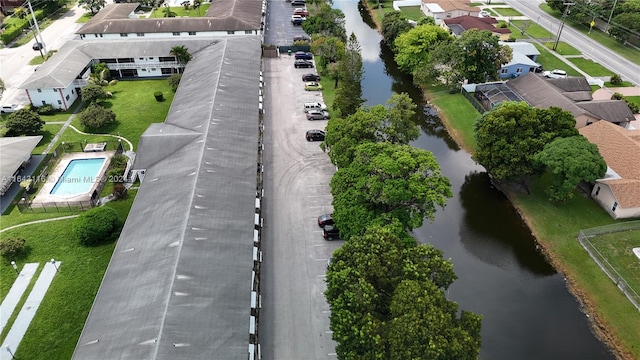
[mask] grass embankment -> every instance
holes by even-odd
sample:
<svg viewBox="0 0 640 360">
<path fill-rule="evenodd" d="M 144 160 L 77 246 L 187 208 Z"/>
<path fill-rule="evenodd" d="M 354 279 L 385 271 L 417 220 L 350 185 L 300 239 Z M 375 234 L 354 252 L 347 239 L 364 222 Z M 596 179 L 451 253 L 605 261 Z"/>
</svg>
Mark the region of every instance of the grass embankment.
<svg viewBox="0 0 640 360">
<path fill-rule="evenodd" d="M 637 340 L 640 336 L 640 315 L 615 285 L 592 260 L 576 239 L 579 230 L 609 224 L 616 223 L 597 203 L 577 191 L 574 199 L 564 204 L 558 205 L 549 202 L 544 192 L 548 182 L 542 178 L 534 181 L 530 195 L 510 192 L 506 192 L 532 231 L 553 265 L 566 276 L 571 290 L 585 305 L 590 317 L 596 324 L 594 328 L 598 335 L 628 359 L 640 359 L 640 344 Z M 456 141 L 467 149 L 475 150 L 475 140 L 473 140 L 473 124 L 479 114 L 461 94 L 445 94 L 441 92 L 434 96 L 427 96 L 439 109 L 445 124 Z"/>
<path fill-rule="evenodd" d="M 202 5 L 197 9 L 185 9 L 183 6 L 179 7 L 169 7 L 170 11 L 174 13 L 176 17 L 204 17 L 206 13 L 210 6 L 210 2 Z M 165 17 L 166 12 L 164 11 L 165 7 L 160 7 L 162 8 L 157 8 L 152 11 L 149 18 L 161 18 Z"/>
<path fill-rule="evenodd" d="M 1 237 L 20 237 L 25 239 L 28 250 L 25 256 L 15 259 L 21 269 L 25 263 L 39 263 L 39 273 L 45 263 L 53 258 L 62 263 L 26 334 L 15 354 L 17 359 L 69 359 L 72 355 L 90 309 L 112 254 L 119 233 L 114 233 L 109 240 L 95 246 L 81 246 L 78 241 L 70 232 L 74 219 L 69 219 L 38 224 L 34 224 L 2 232 Z M 4 300 L 16 275 L 8 260 L 2 259 L 0 274 L 3 280 L 0 284 L 0 295 Z M 126 199 L 105 204 L 118 212 L 120 223 L 124 223 L 135 196 L 135 191 L 130 191 Z M 0 337 L 0 342 L 4 340 L 28 294 L 27 290 Z M 53 214 L 18 214 L 13 216 L 21 221 L 46 218 Z M 57 216 L 65 216 L 69 213 L 56 213 Z M 4 215 L 2 227 L 7 226 Z M 38 274 L 36 274 L 30 286 L 32 287 Z"/>
</svg>

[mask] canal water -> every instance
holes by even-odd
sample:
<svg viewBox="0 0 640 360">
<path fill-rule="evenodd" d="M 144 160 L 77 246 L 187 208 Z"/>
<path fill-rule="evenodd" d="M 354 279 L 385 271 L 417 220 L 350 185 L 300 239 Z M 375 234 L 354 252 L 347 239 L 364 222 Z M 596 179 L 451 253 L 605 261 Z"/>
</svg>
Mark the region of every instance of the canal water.
<svg viewBox="0 0 640 360">
<path fill-rule="evenodd" d="M 508 200 L 491 185 L 483 168 L 475 164 L 468 153 L 460 149 L 448 135 L 438 118 L 427 116 L 420 111 L 416 119 L 423 133 L 412 145 L 431 151 L 436 156 L 444 174 L 451 180 L 453 195 L 444 210 L 437 211 L 435 222 L 426 221 L 423 227 L 415 230 L 414 235 L 420 242 L 432 244 L 443 251 L 445 257 L 452 260 L 458 279 L 448 291 L 448 298 L 459 303 L 461 308 L 482 315 L 482 346 L 479 358 L 488 360 L 565 359 L 614 359 L 607 349 L 590 331 L 587 314 L 583 313 L 578 303 L 567 290 L 564 279 L 545 260 L 537 250 L 533 237 Z M 366 105 L 384 104 L 394 92 L 408 92 L 421 110 L 424 105 L 420 92 L 412 84 L 411 79 L 399 72 L 393 60 L 393 54 L 381 42 L 381 37 L 363 6 L 356 1 L 336 0 L 332 5 L 345 13 L 347 35 L 355 32 L 362 49 L 364 75 L 362 86 Z"/>
</svg>

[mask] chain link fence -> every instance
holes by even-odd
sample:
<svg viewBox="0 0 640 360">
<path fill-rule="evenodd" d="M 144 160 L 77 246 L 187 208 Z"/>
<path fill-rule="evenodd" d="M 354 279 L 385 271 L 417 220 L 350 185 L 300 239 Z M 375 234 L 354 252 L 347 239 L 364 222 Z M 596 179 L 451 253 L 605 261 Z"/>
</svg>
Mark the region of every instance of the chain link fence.
<svg viewBox="0 0 640 360">
<path fill-rule="evenodd" d="M 640 313 L 640 296 L 638 293 L 638 289 L 634 289 L 606 258 L 589 239 L 604 234 L 626 231 L 640 230 L 640 221 L 631 221 L 622 223 L 587 229 L 581 230 L 578 236 L 578 240 L 591 257 L 624 294 L 628 299 L 636 308 Z"/>
</svg>

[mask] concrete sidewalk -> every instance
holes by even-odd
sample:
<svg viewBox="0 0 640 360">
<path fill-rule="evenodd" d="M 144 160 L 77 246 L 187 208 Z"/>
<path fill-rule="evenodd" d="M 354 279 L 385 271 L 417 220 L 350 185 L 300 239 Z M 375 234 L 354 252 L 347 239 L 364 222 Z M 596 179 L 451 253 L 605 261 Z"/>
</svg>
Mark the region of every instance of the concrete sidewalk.
<svg viewBox="0 0 640 360">
<path fill-rule="evenodd" d="M 52 263 L 48 261 L 44 267 L 32 289 L 27 299 L 14 322 L 2 345 L 0 352 L 0 360 L 9 360 L 15 357 L 7 350 L 9 347 L 14 355 L 18 348 L 22 339 L 26 332 L 54 277 L 60 267 L 61 262 Z"/>
<path fill-rule="evenodd" d="M 38 267 L 39 263 L 29 263 L 24 265 L 24 266 L 17 277 L 7 295 L 0 305 L 0 332 L 2 331 L 13 313 L 17 304 L 18 304 L 28 286 Z"/>
</svg>

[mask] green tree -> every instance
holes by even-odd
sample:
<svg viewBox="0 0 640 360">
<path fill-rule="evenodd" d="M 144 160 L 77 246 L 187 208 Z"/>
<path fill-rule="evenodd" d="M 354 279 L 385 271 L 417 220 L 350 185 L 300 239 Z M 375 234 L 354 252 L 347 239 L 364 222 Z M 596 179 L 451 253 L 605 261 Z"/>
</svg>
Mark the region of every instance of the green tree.
<svg viewBox="0 0 640 360">
<path fill-rule="evenodd" d="M 73 221 L 72 230 L 82 245 L 93 245 L 107 238 L 118 226 L 118 217 L 117 213 L 113 208 L 104 206 L 91 209 L 83 213 Z"/>
<path fill-rule="evenodd" d="M 24 252 L 26 240 L 23 238 L 18 238 L 10 237 L 6 238 L 0 239 L 0 256 L 1 256 L 8 260 L 13 257 L 21 255 Z"/>
<path fill-rule="evenodd" d="M 107 63 L 95 63 L 91 65 L 92 68 L 91 73 L 91 77 L 90 82 L 99 85 L 106 85 L 111 77 L 111 76 Z"/>
<path fill-rule="evenodd" d="M 37 113 L 28 109 L 21 109 L 12 113 L 8 117 L 5 125 L 8 130 L 8 134 L 13 136 L 30 135 L 36 134 L 41 131 L 44 124 L 44 122 Z"/>
<path fill-rule="evenodd" d="M 163 14 L 163 18 L 164 17 L 172 18 L 177 16 L 177 14 L 171 10 L 168 3 L 166 3 L 162 10 Z"/>
<path fill-rule="evenodd" d="M 564 138 L 558 138 L 545 146 L 543 150 L 534 156 L 534 160 L 544 166 L 551 175 L 553 181 L 551 186 L 546 190 L 550 200 L 555 201 L 565 201 L 573 198 L 573 192 L 580 182 L 592 182 L 603 177 L 607 169 L 607 164 L 601 156 L 596 145 L 589 142 L 585 137 L 580 135 Z"/>
<path fill-rule="evenodd" d="M 330 182 L 334 209 L 333 216 L 340 229 L 342 238 L 348 239 L 352 236 L 362 234 L 372 220 L 384 217 L 398 220 L 405 230 L 411 230 L 421 226 L 425 218 L 433 220 L 437 206 L 444 207 L 448 198 L 452 196 L 449 180 L 442 174 L 436 159 L 431 152 L 406 145 L 397 145 L 386 142 L 380 143 L 364 143 L 356 147 L 354 159 L 349 166 L 338 169 Z"/>
<path fill-rule="evenodd" d="M 13 15 L 15 17 L 22 19 L 26 18 L 29 14 L 29 11 L 24 7 L 21 6 L 19 7 L 14 8 Z"/>
<path fill-rule="evenodd" d="M 640 105 L 638 105 L 631 101 L 626 97 L 620 93 L 616 92 L 611 96 L 611 100 L 624 100 L 627 104 L 631 112 L 635 114 L 640 112 Z M 612 78 L 611 82 L 613 83 L 613 77 L 614 79 L 613 75 Z M 622 80 L 619 81 L 622 82 Z"/>
<path fill-rule="evenodd" d="M 86 86 L 81 89 L 81 99 L 86 102 L 96 102 L 106 98 L 107 94 L 103 87 L 99 85 L 91 84 Z"/>
<path fill-rule="evenodd" d="M 420 131 L 414 121 L 416 106 L 408 94 L 404 93 L 394 94 L 387 102 L 388 108 L 386 121 L 383 122 L 379 134 L 386 141 L 397 144 L 407 144 L 420 136 Z"/>
<path fill-rule="evenodd" d="M 92 103 L 86 108 L 78 115 L 79 120 L 82 125 L 88 128 L 95 129 L 103 127 L 107 125 L 115 122 L 116 116 L 114 112 L 110 110 L 103 107 L 96 103 Z"/>
<path fill-rule="evenodd" d="M 575 128 L 575 119 L 570 112 L 558 108 L 540 109 L 533 108 L 524 102 L 504 102 L 498 106 L 480 116 L 475 125 L 475 137 L 477 144 L 477 149 L 473 157 L 481 165 L 496 179 L 503 180 L 523 181 L 537 172 L 533 165 L 533 156 L 542 150 L 544 146 L 558 137 L 566 137 L 575 136 L 579 133 Z"/>
<path fill-rule="evenodd" d="M 363 103 L 361 82 L 363 74 L 361 50 L 360 45 L 354 33 L 352 32 L 346 45 L 345 53 L 338 65 L 338 74 L 339 82 L 335 94 L 333 106 L 339 112 L 342 117 L 354 114 Z"/>
<path fill-rule="evenodd" d="M 463 310 L 458 316 L 459 310 L 457 304 L 446 299 L 444 292 L 434 284 L 428 281 L 404 280 L 396 287 L 390 307 L 392 319 L 387 328 L 387 335 L 389 343 L 389 359 L 393 360 L 416 359 L 478 359 L 481 342 L 480 332 L 481 326 L 481 316 Z"/>
<path fill-rule="evenodd" d="M 347 41 L 345 26 L 344 27 L 345 21 L 344 13 L 338 9 L 334 9 L 327 3 L 323 2 L 312 15 L 309 16 L 302 24 L 302 28 L 304 32 L 310 35 L 319 34 L 317 35 L 328 37 L 332 36 L 337 38 L 344 42 Z"/>
<path fill-rule="evenodd" d="M 176 46 L 172 47 L 170 51 L 170 55 L 174 56 L 179 64 L 184 66 L 185 65 L 192 59 L 192 55 L 191 55 L 186 47 L 181 45 L 182 46 Z"/>
<path fill-rule="evenodd" d="M 390 11 L 392 12 L 385 13 L 382 19 L 381 29 L 381 33 L 383 37 L 385 43 L 393 50 L 395 50 L 395 41 L 398 36 L 412 29 L 412 26 L 400 11 Z"/>
<path fill-rule="evenodd" d="M 181 80 L 182 74 L 176 73 L 177 74 L 173 74 L 167 78 L 167 80 L 170 86 L 174 92 L 176 91 L 178 87 Z"/>
<path fill-rule="evenodd" d="M 94 15 L 99 11 L 105 6 L 106 6 L 106 0 L 79 0 L 78 3 L 86 10 L 90 11 L 92 16 L 93 15 Z"/>
<path fill-rule="evenodd" d="M 412 75 L 415 70 L 429 65 L 430 54 L 433 49 L 440 44 L 449 42 L 452 39 L 447 31 L 438 26 L 432 25 L 421 25 L 399 35 L 396 39 L 394 43 L 396 50 L 395 59 L 400 69 Z"/>
<path fill-rule="evenodd" d="M 607 30 L 611 35 L 621 41 L 626 43 L 633 32 L 637 33 L 640 32 L 640 13 L 623 13 L 614 17 L 612 21 L 612 26 Z"/>
<path fill-rule="evenodd" d="M 311 50 L 315 56 L 316 64 L 321 71 L 326 68 L 327 64 L 337 62 L 344 57 L 345 51 L 345 43 L 338 38 L 333 36 L 323 37 L 325 36 L 317 36 L 311 45 Z"/>
</svg>

